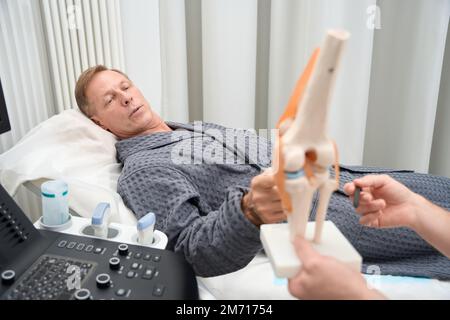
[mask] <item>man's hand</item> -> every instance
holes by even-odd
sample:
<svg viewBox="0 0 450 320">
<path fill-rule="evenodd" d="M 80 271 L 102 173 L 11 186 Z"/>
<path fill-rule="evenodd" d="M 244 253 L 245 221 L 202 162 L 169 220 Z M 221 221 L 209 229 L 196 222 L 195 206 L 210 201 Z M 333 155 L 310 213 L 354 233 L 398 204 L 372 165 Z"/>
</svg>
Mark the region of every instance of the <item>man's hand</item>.
<svg viewBox="0 0 450 320">
<path fill-rule="evenodd" d="M 286 216 L 283 210 L 280 195 L 276 186 L 274 176 L 270 169 L 269 169 L 252 179 L 250 192 L 244 196 L 241 203 L 242 209 L 246 217 L 254 224 L 259 227 L 262 224 L 267 224 L 280 222 L 286 220 Z"/>
<path fill-rule="evenodd" d="M 380 228 L 397 227 L 405 226 L 410 227 L 414 224 L 415 216 L 415 205 L 418 199 L 416 194 L 403 185 L 387 175 L 368 175 L 349 183 L 345 184 L 344 191 L 349 195 L 352 200 L 354 195 L 356 186 L 361 188 L 359 204 L 355 211 L 361 215 L 360 223 L 367 226 Z"/>
<path fill-rule="evenodd" d="M 294 246 L 298 256 L 302 263 L 301 269 L 297 275 L 289 280 L 288 285 L 289 292 L 294 296 L 300 299 L 312 299 L 316 300 L 321 299 L 349 299 L 353 300 L 358 299 L 384 299 L 383 295 L 377 291 L 369 289 L 365 280 L 360 273 L 353 270 L 335 259 L 321 255 L 313 249 L 310 243 L 301 237 L 297 237 L 294 242 Z"/>
</svg>

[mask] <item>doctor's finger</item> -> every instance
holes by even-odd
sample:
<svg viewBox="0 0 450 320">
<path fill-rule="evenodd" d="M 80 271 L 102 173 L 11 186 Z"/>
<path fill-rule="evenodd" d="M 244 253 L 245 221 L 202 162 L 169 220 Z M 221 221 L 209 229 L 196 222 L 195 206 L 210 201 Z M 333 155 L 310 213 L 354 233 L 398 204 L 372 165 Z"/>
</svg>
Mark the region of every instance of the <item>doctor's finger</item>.
<svg viewBox="0 0 450 320">
<path fill-rule="evenodd" d="M 354 194 L 355 190 L 355 186 L 353 182 L 349 182 L 344 185 L 344 191 L 348 196 L 352 196 Z"/>
<path fill-rule="evenodd" d="M 378 220 L 381 214 L 381 211 L 375 211 L 377 212 L 372 212 L 361 217 L 359 221 L 361 225 L 370 226 L 374 224 L 375 222 L 378 227 L 377 219 Z"/>
<path fill-rule="evenodd" d="M 372 201 L 364 203 L 360 203 L 360 205 L 356 208 L 356 212 L 362 214 L 368 213 L 369 212 L 373 212 L 377 211 L 382 210 L 386 207 L 386 203 L 384 199 L 377 199 Z"/>
<path fill-rule="evenodd" d="M 370 202 L 374 200 L 374 198 L 372 194 L 367 192 L 361 192 L 360 197 L 360 203 L 366 203 Z"/>
<path fill-rule="evenodd" d="M 365 192 L 361 192 L 359 196 L 358 205 L 358 207 L 363 204 L 365 204 L 369 203 L 374 200 L 373 194 Z M 354 195 L 350 195 L 349 198 L 350 199 L 353 204 L 354 202 L 355 197 Z"/>
<path fill-rule="evenodd" d="M 387 183 L 389 178 L 388 179 L 386 175 L 366 175 L 366 176 L 354 180 L 355 185 L 362 188 L 368 187 L 375 188 L 379 188 L 383 186 Z"/>
<path fill-rule="evenodd" d="M 296 297 L 300 299 L 302 299 L 306 296 L 306 292 L 303 285 L 304 279 L 303 275 L 300 273 L 293 278 L 289 279 L 288 284 L 288 288 L 290 293 Z"/>
</svg>

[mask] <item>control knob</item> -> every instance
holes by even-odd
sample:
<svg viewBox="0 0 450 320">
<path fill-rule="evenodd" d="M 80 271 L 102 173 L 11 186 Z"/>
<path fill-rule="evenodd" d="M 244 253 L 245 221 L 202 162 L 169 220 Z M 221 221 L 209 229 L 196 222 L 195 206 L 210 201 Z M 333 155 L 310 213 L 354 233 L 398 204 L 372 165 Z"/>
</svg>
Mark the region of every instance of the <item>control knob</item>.
<svg viewBox="0 0 450 320">
<path fill-rule="evenodd" d="M 98 274 L 96 278 L 97 287 L 100 288 L 107 288 L 110 286 L 111 282 L 111 278 L 109 274 L 103 273 L 102 274 Z"/>
</svg>

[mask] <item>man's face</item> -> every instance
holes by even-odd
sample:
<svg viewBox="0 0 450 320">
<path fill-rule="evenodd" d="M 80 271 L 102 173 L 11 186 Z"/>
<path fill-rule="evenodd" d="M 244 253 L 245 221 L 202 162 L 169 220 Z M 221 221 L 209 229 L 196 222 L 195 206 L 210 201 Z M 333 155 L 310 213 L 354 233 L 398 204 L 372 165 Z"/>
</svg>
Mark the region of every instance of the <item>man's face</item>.
<svg viewBox="0 0 450 320">
<path fill-rule="evenodd" d="M 115 71 L 107 70 L 98 73 L 93 77 L 86 89 L 86 95 L 89 102 L 91 113 L 91 119 L 102 128 L 111 132 L 121 139 L 123 139 L 151 132 L 152 128 L 156 128 L 162 121 L 160 117 L 152 111 L 148 103 L 138 88 L 134 86 L 132 82 L 123 75 Z"/>
</svg>

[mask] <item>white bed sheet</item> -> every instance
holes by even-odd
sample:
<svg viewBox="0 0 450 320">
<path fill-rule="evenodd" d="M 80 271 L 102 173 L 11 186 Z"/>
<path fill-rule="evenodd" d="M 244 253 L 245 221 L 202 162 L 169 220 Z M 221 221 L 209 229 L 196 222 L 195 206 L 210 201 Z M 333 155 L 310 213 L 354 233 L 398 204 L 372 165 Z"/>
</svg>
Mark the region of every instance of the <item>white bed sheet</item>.
<svg viewBox="0 0 450 320">
<path fill-rule="evenodd" d="M 21 185 L 27 182 L 42 179 L 61 179 L 67 182 L 69 187 L 69 207 L 83 217 L 91 217 L 93 211 L 99 202 L 107 202 L 111 204 L 111 221 L 132 225 L 136 223 L 136 219 L 134 215 L 125 205 L 116 191 L 117 183 L 121 170 L 121 164 L 117 162 L 115 144 L 117 140 L 114 135 L 100 128 L 87 118 L 77 109 L 70 109 L 52 117 L 35 127 L 12 148 L 6 152 L 0 155 L 0 181 L 3 187 L 13 196 Z"/>
<path fill-rule="evenodd" d="M 236 272 L 216 277 L 206 278 L 198 277 L 201 299 L 208 299 L 239 300 L 289 300 L 296 299 L 288 293 L 287 285 L 287 279 L 281 279 L 276 277 L 273 272 L 268 258 L 263 254 L 258 254 L 246 267 Z M 379 276 L 371 275 L 364 275 L 369 285 L 383 293 L 387 298 L 397 300 L 450 300 L 450 281 L 441 281 L 432 279 L 383 275 Z"/>
</svg>

